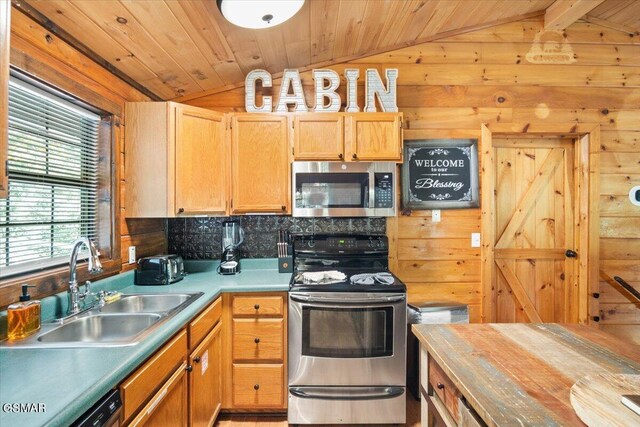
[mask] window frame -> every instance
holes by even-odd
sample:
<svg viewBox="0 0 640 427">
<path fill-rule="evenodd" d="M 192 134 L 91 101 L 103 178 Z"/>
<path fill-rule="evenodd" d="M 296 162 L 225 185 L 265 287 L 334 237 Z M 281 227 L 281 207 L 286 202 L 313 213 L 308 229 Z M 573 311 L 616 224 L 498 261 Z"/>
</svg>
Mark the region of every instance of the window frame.
<svg viewBox="0 0 640 427">
<path fill-rule="evenodd" d="M 96 215 L 97 219 L 96 236 L 103 266 L 103 274 L 92 276 L 88 275 L 85 262 L 78 263 L 78 278 L 80 282 L 90 279 L 95 280 L 115 274 L 121 271 L 120 236 L 119 224 L 120 216 L 120 190 L 117 160 L 121 152 L 122 132 L 119 115 L 122 111 L 108 111 L 103 108 L 113 105 L 108 99 L 104 99 L 102 105 L 96 107 L 81 99 L 96 99 L 96 94 L 88 89 L 79 87 L 70 82 L 63 88 L 25 73 L 12 66 L 11 77 L 25 82 L 32 86 L 50 93 L 69 103 L 96 113 L 100 116 L 98 150 L 98 164 L 97 173 L 98 181 Z M 58 293 L 68 288 L 69 265 L 65 264 L 35 269 L 31 271 L 9 276 L 0 275 L 0 309 L 17 300 L 20 293 L 20 286 L 25 283 L 37 286 L 30 294 L 39 298 Z M 70 91 L 79 88 L 75 94 Z"/>
</svg>

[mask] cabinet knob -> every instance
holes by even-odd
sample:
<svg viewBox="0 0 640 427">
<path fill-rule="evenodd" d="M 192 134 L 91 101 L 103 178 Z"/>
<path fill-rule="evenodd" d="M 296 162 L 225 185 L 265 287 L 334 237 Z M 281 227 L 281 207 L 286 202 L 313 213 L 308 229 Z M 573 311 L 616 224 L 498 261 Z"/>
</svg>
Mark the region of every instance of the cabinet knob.
<svg viewBox="0 0 640 427">
<path fill-rule="evenodd" d="M 355 152 L 352 156 L 353 159 L 357 159 L 358 157 L 356 153 Z"/>
<path fill-rule="evenodd" d="M 437 388 L 440 389 L 444 389 L 445 387 L 446 386 L 442 383 L 437 383 Z"/>
<path fill-rule="evenodd" d="M 259 310 L 260 309 L 260 305 L 259 304 L 255 304 L 254 307 L 255 310 Z"/>
<path fill-rule="evenodd" d="M 193 359 L 193 360 L 195 363 L 199 363 L 201 361 L 201 357 L 198 356 Z"/>
<path fill-rule="evenodd" d="M 261 387 L 260 386 L 259 384 L 255 384 L 254 387 L 255 390 L 257 390 Z"/>
<path fill-rule="evenodd" d="M 255 338 L 254 341 L 257 345 L 258 344 L 260 343 L 260 338 Z"/>
<path fill-rule="evenodd" d="M 193 368 L 191 365 L 187 365 L 186 368 L 185 368 L 187 372 L 192 372 Z"/>
<path fill-rule="evenodd" d="M 339 159 L 343 159 L 343 157 L 344 157 L 342 153 L 339 153 L 338 156 Z"/>
<path fill-rule="evenodd" d="M 178 211 L 178 213 L 184 213 L 185 209 L 184 211 L 184 208 L 179 208 Z"/>
<path fill-rule="evenodd" d="M 287 209 L 285 205 L 282 205 L 281 208 L 282 211 L 286 211 Z"/>
<path fill-rule="evenodd" d="M 569 258 L 577 258 L 578 253 L 572 250 L 569 249 L 565 251 L 565 256 Z"/>
</svg>

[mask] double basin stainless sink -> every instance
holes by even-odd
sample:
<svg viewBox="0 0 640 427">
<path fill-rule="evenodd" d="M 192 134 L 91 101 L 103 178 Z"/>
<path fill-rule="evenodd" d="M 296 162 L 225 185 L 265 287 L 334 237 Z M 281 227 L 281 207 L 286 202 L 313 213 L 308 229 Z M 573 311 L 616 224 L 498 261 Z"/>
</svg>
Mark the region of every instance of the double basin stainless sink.
<svg viewBox="0 0 640 427">
<path fill-rule="evenodd" d="M 3 343 L 4 347 L 107 347 L 135 345 L 142 340 L 166 321 L 181 311 L 201 296 L 201 291 L 200 293 L 162 294 L 123 294 L 120 299 L 101 307 L 97 306 L 60 321 L 56 321 L 43 324 L 40 332 L 36 335 L 20 341 Z"/>
</svg>

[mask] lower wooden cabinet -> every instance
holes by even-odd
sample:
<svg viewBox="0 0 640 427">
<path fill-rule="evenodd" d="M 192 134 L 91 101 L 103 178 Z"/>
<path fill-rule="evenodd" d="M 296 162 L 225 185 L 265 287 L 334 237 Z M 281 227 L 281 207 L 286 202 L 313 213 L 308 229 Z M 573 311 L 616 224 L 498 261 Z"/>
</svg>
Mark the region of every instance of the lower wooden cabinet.
<svg viewBox="0 0 640 427">
<path fill-rule="evenodd" d="M 223 401 L 222 406 L 224 410 L 246 412 L 254 410 L 262 412 L 283 412 L 287 406 L 287 350 L 287 293 L 260 293 L 258 294 L 225 294 L 223 298 L 223 321 L 227 326 L 223 331 Z"/>
<path fill-rule="evenodd" d="M 284 374 L 284 364 L 233 364 L 233 384 L 232 388 L 233 404 L 235 408 L 282 408 L 284 405 L 284 386 L 283 382 Z"/>
<path fill-rule="evenodd" d="M 131 422 L 129 427 L 141 427 L 145 426 L 154 427 L 169 426 L 174 427 L 187 426 L 187 388 L 186 363 L 182 363 L 175 371 L 172 375 L 160 389 Z"/>
<path fill-rule="evenodd" d="M 222 390 L 221 353 L 222 349 L 221 336 L 222 325 L 220 321 L 215 328 L 211 331 L 189 357 L 189 405 L 190 427 L 212 426 L 221 408 L 222 396 Z"/>
<path fill-rule="evenodd" d="M 186 331 L 182 330 L 177 334 L 132 374 L 120 385 L 120 389 L 123 403 L 123 420 L 128 421 L 136 414 L 142 405 L 146 403 L 149 399 L 157 390 L 161 388 L 163 383 L 179 365 L 185 361 L 187 349 L 187 336 Z"/>
</svg>

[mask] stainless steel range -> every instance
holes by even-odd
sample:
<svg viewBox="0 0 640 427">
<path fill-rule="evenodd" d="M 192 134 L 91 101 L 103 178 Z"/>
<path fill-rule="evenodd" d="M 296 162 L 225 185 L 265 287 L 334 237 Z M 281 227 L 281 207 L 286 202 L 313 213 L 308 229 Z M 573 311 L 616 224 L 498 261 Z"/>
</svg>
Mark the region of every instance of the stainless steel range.
<svg viewBox="0 0 640 427">
<path fill-rule="evenodd" d="M 406 286 L 388 271 L 388 242 L 385 236 L 364 236 L 316 235 L 296 237 L 294 241 L 294 271 L 289 292 L 289 391 L 288 422 L 294 424 L 357 424 L 404 423 L 406 416 L 405 376 L 406 348 Z"/>
</svg>

